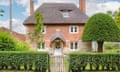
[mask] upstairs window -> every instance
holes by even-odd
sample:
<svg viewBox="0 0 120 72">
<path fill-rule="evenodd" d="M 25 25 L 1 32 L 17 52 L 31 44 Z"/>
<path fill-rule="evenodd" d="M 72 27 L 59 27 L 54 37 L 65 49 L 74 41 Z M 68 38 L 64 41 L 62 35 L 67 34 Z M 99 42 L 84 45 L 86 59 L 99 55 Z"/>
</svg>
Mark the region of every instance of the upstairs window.
<svg viewBox="0 0 120 72">
<path fill-rule="evenodd" d="M 42 31 L 44 35 L 45 33 L 46 35 L 46 26 L 44 26 Z"/>
<path fill-rule="evenodd" d="M 78 26 L 70 26 L 69 32 L 72 33 L 78 33 L 78 29 L 79 31 Z"/>
<path fill-rule="evenodd" d="M 70 16 L 68 12 L 64 12 L 62 13 L 64 18 L 69 18 Z"/>
</svg>

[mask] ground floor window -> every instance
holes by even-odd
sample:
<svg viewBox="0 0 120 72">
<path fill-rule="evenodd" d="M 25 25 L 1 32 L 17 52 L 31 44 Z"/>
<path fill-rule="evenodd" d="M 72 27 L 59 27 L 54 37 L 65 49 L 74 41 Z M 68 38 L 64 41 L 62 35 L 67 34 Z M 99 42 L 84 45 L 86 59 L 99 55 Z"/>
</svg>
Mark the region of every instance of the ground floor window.
<svg viewBox="0 0 120 72">
<path fill-rule="evenodd" d="M 70 42 L 70 49 L 78 49 L 78 42 Z"/>
<path fill-rule="evenodd" d="M 45 49 L 45 42 L 42 42 L 41 48 L 44 49 Z"/>
</svg>

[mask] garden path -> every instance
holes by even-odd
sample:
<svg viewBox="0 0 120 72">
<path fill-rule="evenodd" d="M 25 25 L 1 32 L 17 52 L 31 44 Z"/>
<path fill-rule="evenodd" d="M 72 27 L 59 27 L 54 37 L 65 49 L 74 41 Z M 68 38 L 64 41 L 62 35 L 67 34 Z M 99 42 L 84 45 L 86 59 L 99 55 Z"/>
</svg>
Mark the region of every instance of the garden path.
<svg viewBox="0 0 120 72">
<path fill-rule="evenodd" d="M 64 57 L 62 56 L 55 56 L 51 57 L 53 58 L 53 63 L 51 68 L 51 72 L 66 72 L 65 66 L 64 63 Z"/>
</svg>

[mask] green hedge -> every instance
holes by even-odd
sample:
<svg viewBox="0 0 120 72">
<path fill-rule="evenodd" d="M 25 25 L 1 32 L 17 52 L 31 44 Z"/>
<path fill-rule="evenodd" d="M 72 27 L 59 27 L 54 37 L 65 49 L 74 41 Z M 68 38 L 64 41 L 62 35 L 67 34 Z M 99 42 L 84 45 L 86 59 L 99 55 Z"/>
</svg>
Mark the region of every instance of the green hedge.
<svg viewBox="0 0 120 72">
<path fill-rule="evenodd" d="M 120 53 L 118 54 L 109 54 L 105 53 L 107 54 L 99 53 L 72 53 L 70 54 L 69 67 L 69 72 L 72 71 L 73 72 L 88 71 L 118 71 L 116 70 L 120 71 Z"/>
<path fill-rule="evenodd" d="M 46 72 L 46 71 L 49 67 L 49 56 L 47 52 L 42 52 L 38 53 L 32 52 L 0 52 L 0 68 L 1 70 L 4 69 L 21 70 L 21 69 L 28 70 L 33 70 L 42 72 Z"/>
</svg>

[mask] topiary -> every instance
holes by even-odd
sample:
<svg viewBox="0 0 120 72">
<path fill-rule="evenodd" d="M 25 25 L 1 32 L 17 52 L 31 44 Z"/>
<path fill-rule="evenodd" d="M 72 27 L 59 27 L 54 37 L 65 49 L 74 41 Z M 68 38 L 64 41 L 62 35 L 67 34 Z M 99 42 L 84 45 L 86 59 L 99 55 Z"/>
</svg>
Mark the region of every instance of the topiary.
<svg viewBox="0 0 120 72">
<path fill-rule="evenodd" d="M 107 42 L 114 41 L 120 41 L 120 31 L 116 24 L 115 25 L 115 21 L 112 19 L 113 18 L 108 15 L 103 13 L 98 13 L 94 15 L 89 19 L 85 25 L 85 27 L 82 38 L 83 41 L 97 41 L 98 43 L 98 52 L 102 52 L 103 50 L 103 45 L 104 41 L 109 41 Z"/>
</svg>

